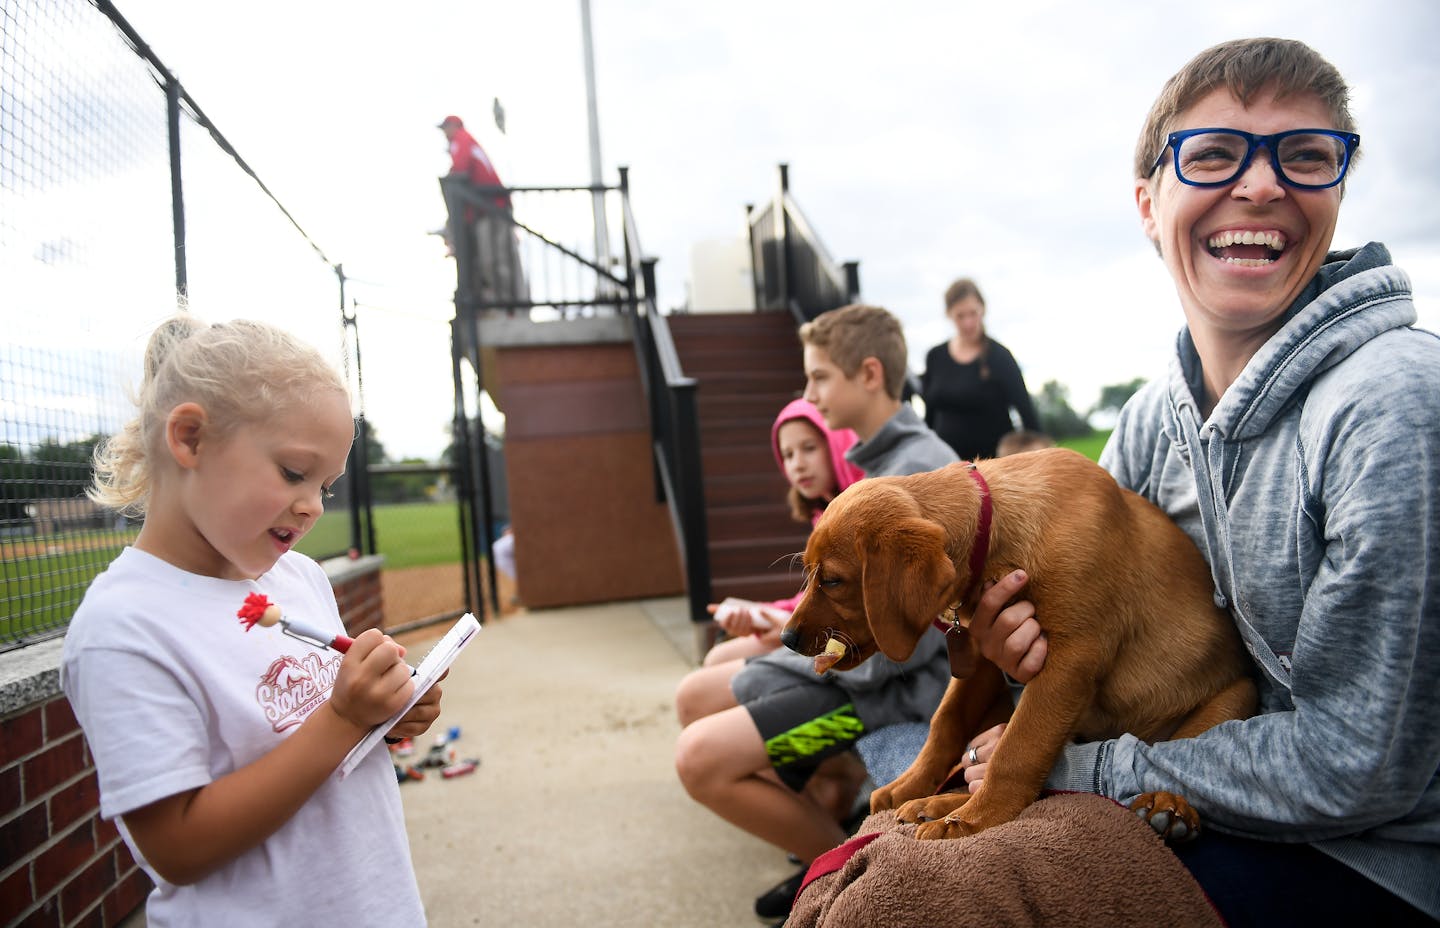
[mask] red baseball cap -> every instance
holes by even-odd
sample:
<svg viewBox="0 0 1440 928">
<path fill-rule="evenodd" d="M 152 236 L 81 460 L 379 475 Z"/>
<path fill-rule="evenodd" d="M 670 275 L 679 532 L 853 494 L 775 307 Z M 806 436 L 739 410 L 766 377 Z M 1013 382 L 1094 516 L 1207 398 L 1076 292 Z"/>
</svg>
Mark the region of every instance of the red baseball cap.
<svg viewBox="0 0 1440 928">
<path fill-rule="evenodd" d="M 455 115 L 447 115 L 437 127 L 440 128 L 444 128 L 451 125 L 463 128 L 463 122 L 461 118 Z"/>
</svg>

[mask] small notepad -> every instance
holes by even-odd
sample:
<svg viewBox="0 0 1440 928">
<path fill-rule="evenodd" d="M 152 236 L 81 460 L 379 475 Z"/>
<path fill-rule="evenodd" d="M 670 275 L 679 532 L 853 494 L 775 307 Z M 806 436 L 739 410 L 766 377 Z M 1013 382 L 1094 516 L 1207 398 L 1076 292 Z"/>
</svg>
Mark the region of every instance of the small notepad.
<svg viewBox="0 0 1440 928">
<path fill-rule="evenodd" d="M 430 650 L 415 669 L 413 694 L 403 707 L 389 719 L 374 728 L 350 751 L 339 768 L 339 776 L 343 779 L 379 744 L 390 730 L 424 695 L 461 653 L 481 627 L 474 614 L 466 613 L 454 623 L 446 633 Z"/>
</svg>

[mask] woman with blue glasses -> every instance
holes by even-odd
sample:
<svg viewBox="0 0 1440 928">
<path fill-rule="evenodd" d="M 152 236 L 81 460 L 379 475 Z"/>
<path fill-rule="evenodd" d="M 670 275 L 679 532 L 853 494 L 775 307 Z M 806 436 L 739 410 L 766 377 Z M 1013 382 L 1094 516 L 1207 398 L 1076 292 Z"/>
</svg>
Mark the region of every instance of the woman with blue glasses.
<svg viewBox="0 0 1440 928">
<path fill-rule="evenodd" d="M 1168 377 L 1150 383 L 1127 404 L 1101 460 L 1121 484 L 1156 502 L 1192 536 L 1211 565 L 1217 601 L 1228 608 L 1254 659 L 1261 700 L 1257 715 L 1185 740 L 1146 744 L 1130 736 L 1067 748 L 1048 785 L 1128 801 L 1142 792 L 1164 790 L 1184 796 L 1200 813 L 1206 833 L 1176 852 L 1230 924 L 1430 924 L 1440 917 L 1440 338 L 1417 329 L 1409 281 L 1381 244 L 1331 251 L 1347 173 L 1359 152 L 1344 81 L 1333 66 L 1300 42 L 1253 38 L 1203 51 L 1170 80 L 1151 110 L 1136 149 L 1134 191 L 1142 225 L 1173 278 L 1184 319 Z M 985 654 L 1023 682 L 1044 665 L 1044 620 L 1028 603 L 1002 608 L 1023 589 L 1013 575 L 987 592 L 971 626 Z"/>
</svg>

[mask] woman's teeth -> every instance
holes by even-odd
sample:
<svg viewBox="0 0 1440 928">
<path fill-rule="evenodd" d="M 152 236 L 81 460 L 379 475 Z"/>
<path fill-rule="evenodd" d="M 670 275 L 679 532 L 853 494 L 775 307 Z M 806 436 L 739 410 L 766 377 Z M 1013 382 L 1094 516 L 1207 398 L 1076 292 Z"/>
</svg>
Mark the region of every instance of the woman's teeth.
<svg viewBox="0 0 1440 928">
<path fill-rule="evenodd" d="M 1206 243 L 1213 256 L 1228 263 L 1244 266 L 1264 266 L 1274 263 L 1287 244 L 1285 236 L 1278 231 L 1227 230 L 1211 236 Z"/>
</svg>

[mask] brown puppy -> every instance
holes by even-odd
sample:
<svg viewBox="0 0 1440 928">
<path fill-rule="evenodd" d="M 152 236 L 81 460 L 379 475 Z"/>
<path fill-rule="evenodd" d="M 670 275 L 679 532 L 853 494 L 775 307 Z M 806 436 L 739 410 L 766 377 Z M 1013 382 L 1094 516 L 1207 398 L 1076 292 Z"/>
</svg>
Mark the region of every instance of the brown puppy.
<svg viewBox="0 0 1440 928">
<path fill-rule="evenodd" d="M 1130 732 L 1147 741 L 1191 737 L 1223 721 L 1252 715 L 1257 697 L 1250 666 L 1231 618 L 1213 603 L 1210 571 L 1193 543 L 1159 508 L 1119 486 L 1106 471 L 1073 450 L 1048 449 L 905 477 L 872 478 L 854 484 L 833 501 L 811 535 L 804 555 L 805 593 L 781 636 L 791 649 L 817 657 L 817 668 L 851 669 L 878 650 L 897 661 L 907 659 L 937 616 L 959 603 L 949 635 L 970 668 L 961 665 L 935 713 L 924 749 L 906 774 L 872 794 L 872 811 L 899 806 L 903 821 L 924 821 L 917 833 L 922 838 L 958 837 L 1009 821 L 1036 799 L 1060 751 L 1070 740 L 1095 741 Z M 978 656 L 964 629 L 983 583 L 1023 567 L 1031 577 L 1024 597 L 1033 602 L 1050 644 L 1045 666 L 1028 686 L 988 764 L 983 788 L 973 798 L 965 793 L 937 794 L 959 767 L 968 739 L 997 715 L 997 698 L 1008 697 L 1000 671 Z M 1131 805 L 1163 833 L 1174 827 L 1176 840 L 1198 829 L 1198 815 L 1179 797 L 1146 794 Z"/>
</svg>

